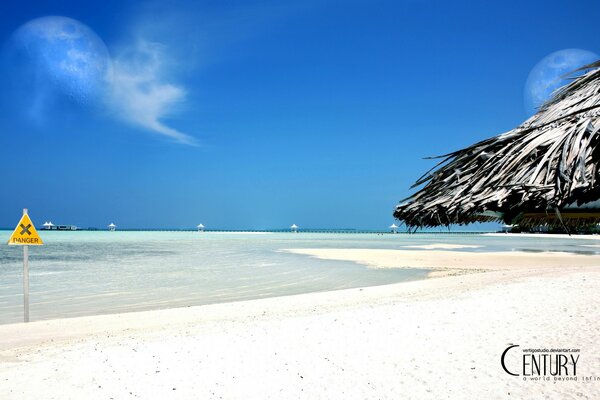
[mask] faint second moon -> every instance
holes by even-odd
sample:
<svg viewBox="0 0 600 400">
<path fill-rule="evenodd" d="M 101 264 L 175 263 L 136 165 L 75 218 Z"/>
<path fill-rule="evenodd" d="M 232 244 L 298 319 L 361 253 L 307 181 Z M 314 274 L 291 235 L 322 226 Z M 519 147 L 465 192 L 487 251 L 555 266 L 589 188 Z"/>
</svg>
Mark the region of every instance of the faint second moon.
<svg viewBox="0 0 600 400">
<path fill-rule="evenodd" d="M 568 75 L 579 68 L 596 61 L 600 58 L 598 55 L 590 51 L 579 49 L 565 49 L 549 54 L 536 64 L 529 74 L 525 87 L 524 94 L 525 107 L 528 115 L 533 115 L 540 106 L 550 99 L 553 91 L 569 82 Z"/>
</svg>

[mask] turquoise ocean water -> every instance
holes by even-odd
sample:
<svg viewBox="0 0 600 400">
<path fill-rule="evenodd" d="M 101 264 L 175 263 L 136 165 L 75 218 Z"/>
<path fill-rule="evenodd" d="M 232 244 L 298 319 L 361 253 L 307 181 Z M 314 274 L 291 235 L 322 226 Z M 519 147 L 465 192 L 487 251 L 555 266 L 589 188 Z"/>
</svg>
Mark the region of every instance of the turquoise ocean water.
<svg viewBox="0 0 600 400">
<path fill-rule="evenodd" d="M 30 248 L 30 305 L 31 320 L 187 306 L 385 284 L 424 278 L 427 271 L 412 269 L 373 269 L 349 262 L 321 260 L 280 251 L 289 248 L 371 248 L 402 249 L 411 246 L 438 243 L 477 245 L 481 247 L 460 251 L 563 251 L 593 254 L 600 253 L 600 241 L 587 239 L 561 239 L 549 236 L 529 238 L 509 237 L 494 237 L 470 234 L 396 234 L 274 233 L 256 234 L 203 232 L 107 232 L 103 231 L 51 232 L 41 231 L 45 246 Z M 0 324 L 22 321 L 22 247 L 5 245 L 11 232 L 0 230 Z"/>
</svg>

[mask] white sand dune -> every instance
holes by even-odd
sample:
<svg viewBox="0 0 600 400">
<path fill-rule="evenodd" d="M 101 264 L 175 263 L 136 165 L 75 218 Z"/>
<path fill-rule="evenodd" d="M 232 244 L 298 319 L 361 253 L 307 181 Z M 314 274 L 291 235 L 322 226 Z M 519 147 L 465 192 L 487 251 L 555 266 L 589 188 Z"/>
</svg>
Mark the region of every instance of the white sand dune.
<svg viewBox="0 0 600 400">
<path fill-rule="evenodd" d="M 409 259 L 423 265 L 472 270 L 482 268 L 490 271 L 382 286 L 178 309 L 35 322 L 0 326 L 0 399 L 192 399 L 487 399 L 600 398 L 600 381 L 554 382 L 529 382 L 503 372 L 499 356 L 510 343 L 528 347 L 565 347 L 581 349 L 577 377 L 600 376 L 600 267 L 600 257 L 563 254 L 477 254 L 479 261 L 458 252 L 423 251 Z M 302 250 L 316 257 L 350 259 L 384 267 L 398 266 L 399 256 L 388 250 L 327 250 Z"/>
</svg>

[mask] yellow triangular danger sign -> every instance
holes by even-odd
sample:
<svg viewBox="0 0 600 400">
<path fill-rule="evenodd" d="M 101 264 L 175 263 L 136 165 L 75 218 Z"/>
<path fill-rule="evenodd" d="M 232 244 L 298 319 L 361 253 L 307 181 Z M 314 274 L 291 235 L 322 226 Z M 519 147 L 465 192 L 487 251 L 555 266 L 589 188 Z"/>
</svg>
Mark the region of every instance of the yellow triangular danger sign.
<svg viewBox="0 0 600 400">
<path fill-rule="evenodd" d="M 10 237 L 8 243 L 10 245 L 43 245 L 43 242 L 28 215 L 24 214 L 18 224 L 14 231 Z"/>
</svg>

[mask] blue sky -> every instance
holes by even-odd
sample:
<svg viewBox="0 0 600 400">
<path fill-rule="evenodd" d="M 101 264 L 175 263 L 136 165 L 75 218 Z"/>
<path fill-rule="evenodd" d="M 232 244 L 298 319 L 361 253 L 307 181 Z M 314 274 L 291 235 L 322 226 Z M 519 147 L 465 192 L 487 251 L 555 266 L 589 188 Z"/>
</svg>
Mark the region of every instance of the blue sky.
<svg viewBox="0 0 600 400">
<path fill-rule="evenodd" d="M 127 228 L 162 227 L 190 228 L 201 222 L 209 228 L 242 229 L 283 228 L 295 223 L 303 227 L 381 229 L 391 224 L 394 204 L 411 193 L 410 185 L 433 164 L 422 157 L 442 154 L 513 128 L 527 117 L 523 91 L 530 71 L 542 58 L 558 50 L 575 48 L 600 53 L 597 2 L 532 2 L 350 1 L 274 1 L 270 2 L 230 1 L 92 2 L 58 1 L 17 3 L 5 6 L 0 16 L 1 72 L 0 164 L 2 168 L 0 208 L 0 227 L 13 227 L 23 207 L 28 207 L 36 225 L 48 221 L 104 228 L 110 221 Z M 43 16 L 65 16 L 88 26 L 110 57 L 112 80 L 108 86 L 80 99 L 68 92 L 69 81 L 38 69 L 35 59 L 44 48 L 22 57 L 13 56 L 24 23 Z"/>
</svg>

